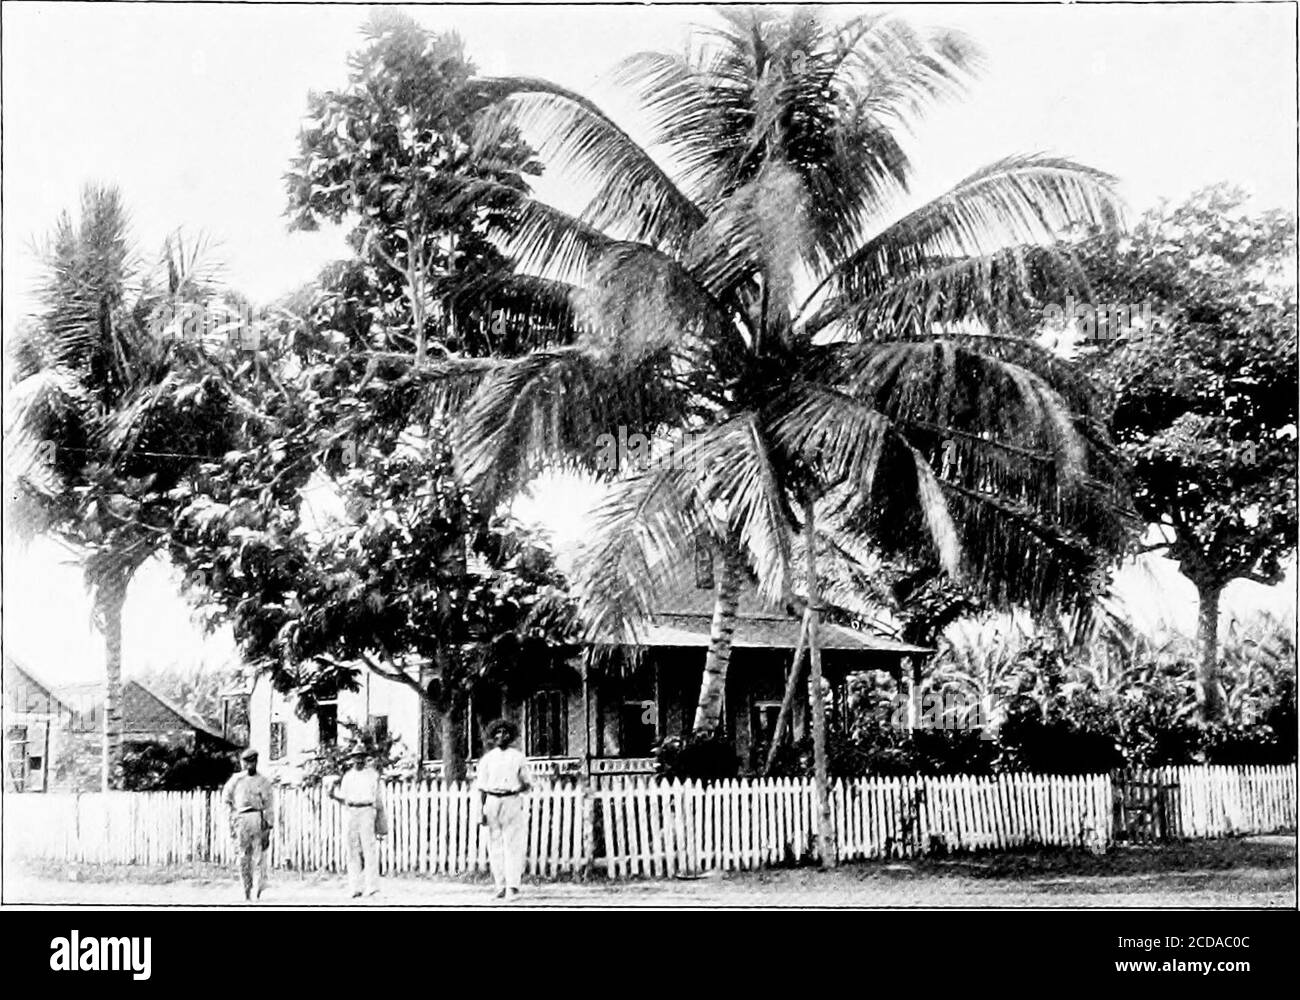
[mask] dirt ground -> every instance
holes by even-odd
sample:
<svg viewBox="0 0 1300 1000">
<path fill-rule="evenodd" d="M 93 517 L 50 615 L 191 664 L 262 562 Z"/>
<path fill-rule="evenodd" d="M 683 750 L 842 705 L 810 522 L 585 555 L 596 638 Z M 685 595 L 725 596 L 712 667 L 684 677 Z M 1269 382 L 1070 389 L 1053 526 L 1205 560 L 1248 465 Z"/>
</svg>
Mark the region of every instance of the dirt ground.
<svg viewBox="0 0 1300 1000">
<path fill-rule="evenodd" d="M 1148 848 L 1119 848 L 1100 858 L 1073 852 L 1016 853 L 959 858 L 846 864 L 831 872 L 808 868 L 726 873 L 692 880 L 551 882 L 527 884 L 517 902 L 496 901 L 486 881 L 466 878 L 402 876 L 382 879 L 379 896 L 350 900 L 342 876 L 274 872 L 259 906 L 284 907 L 364 905 L 376 907 L 774 907 L 1297 907 L 1295 836 L 1268 836 Z M 122 866 L 24 867 L 11 861 L 4 868 L 3 902 L 7 905 L 65 904 L 166 906 L 245 905 L 234 873 L 208 865 L 158 869 Z"/>
</svg>

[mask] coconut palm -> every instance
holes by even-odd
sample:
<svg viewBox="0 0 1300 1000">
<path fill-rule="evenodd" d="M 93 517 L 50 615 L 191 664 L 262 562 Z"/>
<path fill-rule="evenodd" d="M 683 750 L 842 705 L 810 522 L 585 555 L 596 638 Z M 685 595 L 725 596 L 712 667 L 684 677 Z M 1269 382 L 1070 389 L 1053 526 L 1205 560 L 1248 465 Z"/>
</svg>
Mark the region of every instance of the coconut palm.
<svg viewBox="0 0 1300 1000">
<path fill-rule="evenodd" d="M 130 578 L 166 542 L 170 505 L 204 456 L 218 458 L 234 444 L 230 365 L 207 355 L 198 326 L 199 306 L 207 308 L 216 296 L 215 271 L 206 262 L 206 243 L 170 237 L 155 267 L 145 269 L 132 248 L 127 215 L 115 188 L 88 187 L 83 193 L 79 220 L 62 215 L 42 252 L 46 275 L 37 290 L 39 313 L 19 328 L 11 344 L 11 385 L 5 431 L 8 513 L 20 539 L 49 534 L 72 550 L 82 567 L 106 650 L 104 783 L 121 788 L 121 721 L 122 613 Z M 213 322 L 206 331 L 210 345 L 226 337 L 222 324 Z"/>
<path fill-rule="evenodd" d="M 1108 176 L 1064 158 L 1011 156 L 976 172 L 930 203 L 905 211 L 912 165 L 898 138 L 933 102 L 959 93 L 976 58 L 970 43 L 951 33 L 923 36 L 892 16 L 871 14 L 832 28 L 807 10 L 782 18 L 765 10 L 727 9 L 688 56 L 647 53 L 626 60 L 619 75 L 648 112 L 652 142 L 642 147 L 586 97 L 542 80 L 485 80 L 499 99 L 496 120 L 535 136 L 540 156 L 596 191 L 579 218 L 524 198 L 509 246 L 521 265 L 570 283 L 584 322 L 574 344 L 495 365 L 466 410 L 458 451 L 466 474 L 489 499 L 511 494 L 547 460 L 594 465 L 597 437 L 624 424 L 651 437 L 685 429 L 692 441 L 665 464 L 617 480 L 601 507 L 582 571 L 583 609 L 594 637 L 634 636 L 656 593 L 675 582 L 701 534 L 712 539 L 720 558 L 714 620 L 695 723 L 706 734 L 718 725 L 739 585 L 752 570 L 762 593 L 817 618 L 816 560 L 806 560 L 802 602 L 795 592 L 795 537 L 811 540 L 820 508 L 826 517 L 894 554 L 962 576 L 997 602 L 1047 607 L 1089 594 L 1098 565 L 1127 535 L 1115 511 L 1117 476 L 1091 389 L 1068 366 L 1017 334 L 1039 294 L 1076 277 L 1067 255 L 1050 249 L 1057 234 L 1076 222 L 1111 223 L 1118 213 Z M 818 654 L 810 647 L 816 703 Z"/>
<path fill-rule="evenodd" d="M 669 429 L 703 430 L 669 467 L 647 470 L 621 481 L 600 513 L 603 523 L 633 528 L 606 540 L 588 564 L 610 584 L 587 595 L 597 630 L 649 599 L 700 530 L 714 529 L 723 550 L 721 613 L 746 562 L 770 596 L 789 599 L 795 507 L 822 495 L 843 523 L 978 580 L 1003 601 L 1044 602 L 1079 590 L 1098 553 L 1092 543 L 1114 541 L 1120 533 L 1108 502 L 1114 474 L 1088 386 L 1048 352 L 1013 334 L 1036 289 L 1072 274 L 1065 254 L 1028 253 L 1074 221 L 1111 219 L 1115 208 L 1108 176 L 1060 159 L 1012 157 L 972 174 L 943 196 L 896 219 L 912 167 L 894 135 L 933 101 L 957 91 L 974 58 L 969 44 L 948 33 L 925 39 L 894 18 L 872 14 L 831 30 L 806 11 L 783 21 L 766 12 L 727 10 L 692 58 L 650 53 L 628 59 L 620 72 L 647 109 L 668 170 L 584 97 L 540 80 L 493 80 L 507 121 L 541 133 L 541 154 L 598 188 L 581 219 L 525 199 L 512 247 L 522 263 L 568 273 L 589 322 L 574 345 L 497 364 L 468 411 L 462 442 L 463 464 L 487 495 L 508 495 L 542 462 L 559 455 L 592 466 L 597 435 L 626 421 L 648 434 Z M 707 706 L 698 721 L 709 729 L 717 717 Z"/>
</svg>

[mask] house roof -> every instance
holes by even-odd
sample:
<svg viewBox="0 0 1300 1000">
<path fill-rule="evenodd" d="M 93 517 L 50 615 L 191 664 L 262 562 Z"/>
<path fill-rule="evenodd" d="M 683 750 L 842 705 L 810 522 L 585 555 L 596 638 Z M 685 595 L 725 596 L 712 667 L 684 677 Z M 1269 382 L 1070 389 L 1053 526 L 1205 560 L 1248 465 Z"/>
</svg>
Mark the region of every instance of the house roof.
<svg viewBox="0 0 1300 1000">
<path fill-rule="evenodd" d="M 217 739 L 223 739 L 211 724 L 184 710 L 137 679 L 127 679 L 123 686 L 122 732 L 132 734 L 176 731 L 188 729 L 198 731 Z M 60 687 L 57 693 L 59 699 L 77 711 L 85 712 L 102 707 L 105 687 L 100 683 L 82 683 Z"/>
<path fill-rule="evenodd" d="M 218 739 L 223 738 L 215 729 L 194 715 L 185 711 L 138 680 L 131 679 L 123 686 L 123 732 L 148 732 L 171 731 L 179 729 L 193 729 Z"/>
<path fill-rule="evenodd" d="M 643 624 L 638 635 L 641 645 L 652 647 L 709 647 L 716 590 L 682 585 L 664 594 L 657 600 L 649 621 Z M 761 597 L 750 582 L 742 585 L 738 600 L 736 626 L 732 639 L 733 648 L 795 649 L 799 641 L 802 620 Z M 896 641 L 867 631 L 821 622 L 817 631 L 821 649 L 854 652 L 884 653 L 896 656 L 931 653 L 932 649 Z"/>
<path fill-rule="evenodd" d="M 47 696 L 69 710 L 75 710 L 75 706 L 68 703 L 62 696 L 61 691 L 46 682 L 37 675 L 28 667 L 6 652 L 3 656 L 3 668 L 6 673 L 18 673 L 31 685 L 37 688 Z"/>
<path fill-rule="evenodd" d="M 798 643 L 801 626 L 800 619 L 789 616 L 738 615 L 732 638 L 732 648 L 795 649 Z M 656 614 L 651 622 L 644 626 L 642 644 L 654 647 L 708 647 L 710 643 L 712 615 Z M 903 655 L 929 653 L 931 649 L 899 642 L 870 633 L 823 622 L 818 627 L 819 647 L 825 650 L 886 653 L 894 655 Z"/>
</svg>

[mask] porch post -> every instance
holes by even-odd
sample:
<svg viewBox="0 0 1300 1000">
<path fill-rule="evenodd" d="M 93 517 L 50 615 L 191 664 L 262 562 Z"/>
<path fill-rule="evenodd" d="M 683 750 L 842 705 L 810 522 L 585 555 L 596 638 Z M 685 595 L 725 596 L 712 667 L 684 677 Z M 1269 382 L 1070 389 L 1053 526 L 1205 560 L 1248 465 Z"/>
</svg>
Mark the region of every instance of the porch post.
<svg viewBox="0 0 1300 1000">
<path fill-rule="evenodd" d="M 590 687 L 588 667 L 590 651 L 585 651 L 582 658 L 581 671 L 582 699 L 583 711 L 583 733 L 584 737 L 582 771 L 585 784 L 590 786 L 592 770 L 591 763 L 592 756 L 591 751 L 592 725 L 590 697 Z"/>
<path fill-rule="evenodd" d="M 588 647 L 583 654 L 581 666 L 582 698 L 584 723 L 583 730 L 584 737 L 582 770 L 583 778 L 583 813 L 582 836 L 583 866 L 581 876 L 584 880 L 590 875 L 594 867 L 595 855 L 595 789 L 593 785 L 591 744 L 592 728 L 590 701 L 590 687 L 588 667 L 592 648 Z"/>
<path fill-rule="evenodd" d="M 921 722 L 921 696 L 922 678 L 921 655 L 914 655 L 908 658 L 910 669 L 908 720 L 908 726 L 909 732 L 915 732 Z"/>
</svg>

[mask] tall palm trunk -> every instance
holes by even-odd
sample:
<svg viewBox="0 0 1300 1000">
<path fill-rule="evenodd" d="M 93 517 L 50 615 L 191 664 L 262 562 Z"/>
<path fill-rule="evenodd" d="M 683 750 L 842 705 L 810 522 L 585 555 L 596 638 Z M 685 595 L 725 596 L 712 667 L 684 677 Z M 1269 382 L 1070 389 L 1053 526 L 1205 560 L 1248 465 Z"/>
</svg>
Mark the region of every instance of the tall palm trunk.
<svg viewBox="0 0 1300 1000">
<path fill-rule="evenodd" d="M 835 867 L 837 861 L 835 832 L 832 826 L 826 746 L 825 706 L 822 688 L 821 654 L 818 633 L 820 612 L 815 547 L 816 534 L 813 503 L 810 499 L 805 504 L 805 538 L 808 610 L 807 615 L 807 641 L 809 653 L 815 787 L 819 820 L 817 837 L 819 858 L 823 867 Z"/>
<path fill-rule="evenodd" d="M 693 728 L 697 734 L 712 735 L 717 731 L 720 721 L 737 611 L 741 573 L 740 557 L 735 547 L 729 544 L 722 547 L 722 565 L 716 581 L 717 590 L 711 628 L 710 641 Z"/>
<path fill-rule="evenodd" d="M 99 595 L 105 641 L 106 663 L 102 767 L 101 780 L 103 790 L 120 790 L 123 784 L 122 697 L 122 619 L 127 587 L 125 581 L 112 581 L 104 585 Z"/>
<path fill-rule="evenodd" d="M 1218 624 L 1222 587 L 1214 584 L 1198 585 L 1198 662 L 1197 679 L 1202 721 L 1209 723 L 1221 720 L 1226 712 L 1221 685 L 1219 680 L 1217 646 Z"/>
</svg>

